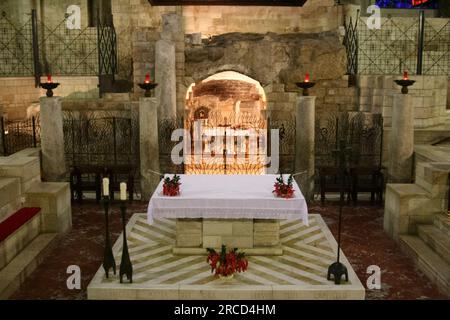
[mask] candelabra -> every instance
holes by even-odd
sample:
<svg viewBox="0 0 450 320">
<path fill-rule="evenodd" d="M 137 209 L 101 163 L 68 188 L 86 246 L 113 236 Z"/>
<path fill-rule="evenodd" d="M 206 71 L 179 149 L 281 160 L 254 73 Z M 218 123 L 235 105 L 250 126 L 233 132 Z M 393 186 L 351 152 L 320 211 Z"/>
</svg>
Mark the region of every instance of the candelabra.
<svg viewBox="0 0 450 320">
<path fill-rule="evenodd" d="M 112 250 L 111 243 L 110 244 L 109 223 L 109 214 L 110 200 L 109 196 L 104 196 L 102 201 L 105 213 L 105 245 L 104 252 L 103 267 L 104 269 L 106 274 L 106 278 L 109 278 L 109 269 L 113 268 L 114 275 L 116 275 L 116 265 Z"/>
<path fill-rule="evenodd" d="M 349 282 L 348 281 L 348 272 L 346 266 L 340 262 L 341 235 L 342 215 L 343 208 L 344 202 L 344 192 L 346 181 L 346 166 L 347 154 L 350 152 L 351 148 L 346 147 L 346 143 L 345 140 L 341 139 L 339 144 L 339 148 L 334 152 L 338 155 L 339 170 L 341 182 L 340 188 L 340 192 L 338 232 L 338 240 L 337 257 L 337 261 L 330 265 L 328 269 L 327 280 L 331 280 L 331 274 L 334 278 L 335 284 L 340 284 L 342 276 L 345 276 L 345 281 Z"/>
<path fill-rule="evenodd" d="M 126 276 L 130 283 L 132 283 L 132 276 L 133 270 L 132 265 L 129 254 L 127 242 L 126 229 L 125 217 L 126 213 L 126 202 L 125 200 L 121 200 L 121 205 L 120 205 L 122 221 L 123 229 L 123 246 L 122 255 L 119 274 L 120 278 L 120 283 L 123 283 L 123 275 L 127 275 Z"/>
</svg>

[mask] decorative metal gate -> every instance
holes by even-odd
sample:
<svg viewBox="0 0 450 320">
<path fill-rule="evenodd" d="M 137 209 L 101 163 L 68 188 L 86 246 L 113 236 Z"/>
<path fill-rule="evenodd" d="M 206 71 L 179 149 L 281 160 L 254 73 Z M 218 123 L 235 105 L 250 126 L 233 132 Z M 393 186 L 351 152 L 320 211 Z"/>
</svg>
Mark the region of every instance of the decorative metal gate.
<svg viewBox="0 0 450 320">
<path fill-rule="evenodd" d="M 40 146 L 40 124 L 39 117 L 31 117 L 33 118 L 17 121 L 9 121 L 0 116 L 0 155 L 8 156 L 24 149 Z"/>
<path fill-rule="evenodd" d="M 347 50 L 347 70 L 349 75 L 364 74 L 398 74 L 407 69 L 412 73 L 428 75 L 450 75 L 450 21 L 443 19 L 426 20 L 423 16 L 417 19 L 393 17 L 389 18 L 382 18 L 381 29 L 370 29 L 365 19 L 359 17 L 355 20 L 351 18 L 345 23 L 346 35 L 343 40 Z"/>
<path fill-rule="evenodd" d="M 68 166 L 85 165 L 96 165 L 100 166 L 134 164 L 138 167 L 139 159 L 139 142 L 138 119 L 129 115 L 96 111 L 87 113 L 73 112 L 64 112 L 64 120 L 63 124 L 65 153 Z"/>
<path fill-rule="evenodd" d="M 104 23 L 99 21 L 96 27 L 85 27 L 81 29 L 70 29 L 66 28 L 67 17 L 54 24 L 39 20 L 35 10 L 32 10 L 31 17 L 27 19 L 25 23 L 19 25 L 11 20 L 4 11 L 0 17 L 0 76 L 7 77 L 17 77 L 34 76 L 38 86 L 41 74 L 50 74 L 62 76 L 99 76 L 100 86 L 100 92 L 104 87 L 105 77 L 114 80 L 114 75 L 117 70 L 117 43 L 115 29 L 111 19 Z"/>
</svg>

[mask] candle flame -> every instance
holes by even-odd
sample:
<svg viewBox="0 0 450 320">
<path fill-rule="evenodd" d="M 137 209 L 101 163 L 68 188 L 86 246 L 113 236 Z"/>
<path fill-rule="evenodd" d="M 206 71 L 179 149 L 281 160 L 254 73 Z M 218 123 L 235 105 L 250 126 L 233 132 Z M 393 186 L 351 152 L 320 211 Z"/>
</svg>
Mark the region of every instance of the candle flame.
<svg viewBox="0 0 450 320">
<path fill-rule="evenodd" d="M 47 81 L 48 83 L 52 83 L 52 77 L 50 73 L 48 76 L 47 74 Z"/>
<path fill-rule="evenodd" d="M 407 71 L 404 71 L 403 76 L 403 80 L 409 80 L 408 73 Z"/>
<path fill-rule="evenodd" d="M 305 76 L 304 82 L 308 83 L 310 81 L 310 77 L 309 73 L 306 73 Z"/>
</svg>

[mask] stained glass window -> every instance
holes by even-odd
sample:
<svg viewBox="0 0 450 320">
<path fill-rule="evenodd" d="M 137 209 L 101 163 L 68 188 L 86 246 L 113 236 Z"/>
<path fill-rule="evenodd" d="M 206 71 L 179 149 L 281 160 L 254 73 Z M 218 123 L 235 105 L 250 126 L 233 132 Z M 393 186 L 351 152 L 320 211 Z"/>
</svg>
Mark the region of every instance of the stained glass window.
<svg viewBox="0 0 450 320">
<path fill-rule="evenodd" d="M 425 9 L 437 9 L 439 8 L 438 4 L 439 0 L 376 0 L 376 3 L 379 7 L 384 8 L 413 9 L 418 8 Z"/>
</svg>

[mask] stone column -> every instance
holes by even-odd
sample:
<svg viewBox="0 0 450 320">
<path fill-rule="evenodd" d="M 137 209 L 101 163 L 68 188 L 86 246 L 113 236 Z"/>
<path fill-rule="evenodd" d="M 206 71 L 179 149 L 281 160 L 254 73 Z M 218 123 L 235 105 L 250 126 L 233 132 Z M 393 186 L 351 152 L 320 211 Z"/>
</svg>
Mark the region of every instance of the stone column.
<svg viewBox="0 0 450 320">
<path fill-rule="evenodd" d="M 156 89 L 156 97 L 158 104 L 158 119 L 174 119 L 176 116 L 176 73 L 175 50 L 175 46 L 173 42 L 169 40 L 162 39 L 157 41 L 155 47 L 155 75 L 158 86 Z"/>
<path fill-rule="evenodd" d="M 392 113 L 392 128 L 389 136 L 388 155 L 388 181 L 392 183 L 411 183 L 413 161 L 414 145 L 414 109 L 411 102 L 412 100 L 410 95 L 406 94 L 394 94 Z"/>
<path fill-rule="evenodd" d="M 300 96 L 296 111 L 296 128 L 295 161 L 295 172 L 298 173 L 303 171 L 307 172 L 296 176 L 296 180 L 299 185 L 304 196 L 307 201 L 313 200 L 314 192 L 315 157 L 315 96 Z"/>
<path fill-rule="evenodd" d="M 42 166 L 42 180 L 50 182 L 66 181 L 66 170 L 64 144 L 62 105 L 61 107 L 62 97 L 54 97 L 50 98 L 46 97 L 40 97 L 40 104 L 41 138 Z"/>
<path fill-rule="evenodd" d="M 4 155 L 4 140 L 3 142 L 4 133 L 0 132 L 0 156 Z M 2 121 L 3 113 L 3 106 L 0 105 L 0 120 L 1 122 Z M 0 131 L 2 128 L 2 123 L 0 122 Z"/>
<path fill-rule="evenodd" d="M 159 172 L 160 168 L 159 161 L 158 125 L 157 106 L 157 98 L 146 98 L 142 97 L 139 102 L 139 124 L 140 158 L 140 174 L 141 196 L 142 200 L 148 201 L 156 188 L 160 180 L 159 175 L 153 172 Z"/>
</svg>

